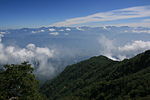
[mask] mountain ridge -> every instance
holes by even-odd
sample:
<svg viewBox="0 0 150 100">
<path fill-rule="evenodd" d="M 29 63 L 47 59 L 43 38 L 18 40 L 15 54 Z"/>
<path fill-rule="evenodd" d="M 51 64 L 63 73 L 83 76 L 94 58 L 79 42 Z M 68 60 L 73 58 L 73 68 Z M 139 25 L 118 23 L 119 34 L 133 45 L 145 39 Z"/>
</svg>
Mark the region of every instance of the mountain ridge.
<svg viewBox="0 0 150 100">
<path fill-rule="evenodd" d="M 150 95 L 150 90 L 149 86 L 150 80 L 150 50 L 148 50 L 143 53 L 139 54 L 136 56 L 130 59 L 126 59 L 122 61 L 114 61 L 106 57 L 102 56 L 93 57 L 87 60 L 79 62 L 79 63 L 68 66 L 61 74 L 52 80 L 44 84 L 41 89 L 43 93 L 47 95 L 47 97 L 51 100 L 125 100 L 135 99 L 138 100 L 142 100 L 142 98 L 148 98 L 146 97 Z"/>
</svg>

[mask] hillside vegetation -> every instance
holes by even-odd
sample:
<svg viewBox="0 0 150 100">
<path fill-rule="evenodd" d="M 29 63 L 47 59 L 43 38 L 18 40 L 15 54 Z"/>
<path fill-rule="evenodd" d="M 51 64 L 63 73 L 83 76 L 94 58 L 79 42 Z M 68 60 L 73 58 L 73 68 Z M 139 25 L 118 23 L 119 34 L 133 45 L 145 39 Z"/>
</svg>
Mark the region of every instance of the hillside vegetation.
<svg viewBox="0 0 150 100">
<path fill-rule="evenodd" d="M 58 76 L 52 80 L 48 81 L 42 86 L 41 90 L 49 99 L 50 100 L 150 100 L 150 50 L 149 50 L 130 59 L 126 59 L 122 61 L 114 61 L 103 56 L 93 57 L 87 60 L 66 67 L 66 69 Z"/>
<path fill-rule="evenodd" d="M 150 49 L 130 59 L 126 59 L 122 61 L 114 61 L 104 56 L 93 57 L 87 60 L 66 67 L 64 71 L 59 75 L 53 79 L 48 81 L 39 89 L 39 83 L 36 79 L 33 73 L 33 67 L 26 62 L 19 64 L 4 65 L 0 71 L 0 100 L 47 100 L 47 98 L 50 100 L 150 100 Z"/>
<path fill-rule="evenodd" d="M 34 74 L 33 73 L 33 67 L 31 67 L 31 65 L 26 62 L 25 62 L 21 64 L 17 64 L 5 65 L 0 71 L 0 100 L 46 100 L 46 99 L 39 91 L 39 83 L 35 78 Z"/>
</svg>

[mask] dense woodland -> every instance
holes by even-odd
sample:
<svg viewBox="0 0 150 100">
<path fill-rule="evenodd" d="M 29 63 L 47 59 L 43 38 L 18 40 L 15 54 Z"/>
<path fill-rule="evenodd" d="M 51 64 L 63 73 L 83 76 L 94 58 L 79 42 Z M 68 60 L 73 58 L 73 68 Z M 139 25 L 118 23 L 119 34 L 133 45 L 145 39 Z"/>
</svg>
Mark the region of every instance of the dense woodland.
<svg viewBox="0 0 150 100">
<path fill-rule="evenodd" d="M 41 89 L 44 94 L 51 100 L 150 100 L 150 50 L 149 50 L 130 59 L 126 59 L 122 61 L 113 61 L 103 56 L 93 57 L 89 59 L 70 66 L 66 67 L 66 69 L 58 76 L 52 80 L 49 81 L 45 83 Z"/>
<path fill-rule="evenodd" d="M 30 64 L 25 62 L 21 64 L 13 65 L 15 64 L 6 65 L 1 69 L 0 74 L 0 100 L 37 100 L 46 100 L 48 97 L 48 100 L 150 100 L 150 49 L 130 59 L 126 59 L 122 61 L 114 61 L 104 56 L 93 57 L 87 60 L 71 65 L 67 66 L 63 72 L 53 79 L 48 81 L 39 88 L 39 83 L 36 79 L 33 73 L 33 69 Z"/>
<path fill-rule="evenodd" d="M 39 84 L 38 80 L 36 80 L 34 75 L 33 73 L 33 69 L 29 63 L 25 62 L 21 64 L 17 64 L 15 65 L 13 64 L 9 65 L 5 65 L 2 70 L 1 68 L 0 75 L 0 100 L 46 100 L 46 97 L 42 94 L 39 91 Z"/>
</svg>

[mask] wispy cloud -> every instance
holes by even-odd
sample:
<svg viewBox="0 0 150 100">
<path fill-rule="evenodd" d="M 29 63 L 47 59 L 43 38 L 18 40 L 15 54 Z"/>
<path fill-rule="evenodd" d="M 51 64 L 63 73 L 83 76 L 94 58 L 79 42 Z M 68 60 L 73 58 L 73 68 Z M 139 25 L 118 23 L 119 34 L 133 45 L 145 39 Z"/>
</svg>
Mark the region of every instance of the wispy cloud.
<svg viewBox="0 0 150 100">
<path fill-rule="evenodd" d="M 55 26 L 68 26 L 82 24 L 95 22 L 110 21 L 125 19 L 135 18 L 150 17 L 150 5 L 146 6 L 139 6 L 127 8 L 114 10 L 105 12 L 102 12 L 94 14 L 87 16 L 74 18 L 68 19 L 64 21 L 60 22 L 57 22 L 50 25 Z"/>
</svg>

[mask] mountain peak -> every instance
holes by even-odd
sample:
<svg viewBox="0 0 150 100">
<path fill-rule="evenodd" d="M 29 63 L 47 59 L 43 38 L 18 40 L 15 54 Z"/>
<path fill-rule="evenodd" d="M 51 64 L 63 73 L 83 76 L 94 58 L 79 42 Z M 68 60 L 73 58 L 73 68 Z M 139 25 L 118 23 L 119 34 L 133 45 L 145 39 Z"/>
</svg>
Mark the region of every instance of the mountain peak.
<svg viewBox="0 0 150 100">
<path fill-rule="evenodd" d="M 149 72 L 150 70 L 150 50 L 145 51 L 145 52 L 138 55 L 130 59 L 125 60 L 121 61 L 113 61 L 108 58 L 104 56 L 96 56 L 84 61 L 79 62 L 79 63 L 68 66 L 62 73 L 52 80 L 43 85 L 42 89 L 43 93 L 47 95 L 50 100 L 80 100 L 115 100 L 120 98 L 121 100 L 123 99 L 127 100 L 135 98 L 144 98 L 142 97 L 150 98 L 150 97 L 146 97 L 150 94 L 149 90 L 150 84 L 148 84 L 150 76 Z M 144 86 L 142 85 L 145 84 Z"/>
</svg>

